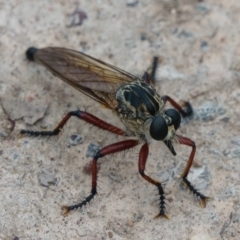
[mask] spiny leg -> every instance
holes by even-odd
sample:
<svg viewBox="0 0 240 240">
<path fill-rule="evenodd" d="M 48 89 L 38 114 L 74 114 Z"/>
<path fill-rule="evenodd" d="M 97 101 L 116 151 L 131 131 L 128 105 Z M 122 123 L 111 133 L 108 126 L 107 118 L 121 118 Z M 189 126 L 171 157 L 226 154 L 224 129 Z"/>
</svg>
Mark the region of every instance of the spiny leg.
<svg viewBox="0 0 240 240">
<path fill-rule="evenodd" d="M 210 198 L 205 196 L 202 194 L 197 190 L 194 187 L 187 178 L 188 174 L 193 162 L 196 150 L 196 148 L 195 143 L 191 140 L 185 137 L 181 136 L 177 136 L 178 142 L 181 144 L 186 145 L 192 147 L 192 150 L 190 155 L 186 166 L 184 170 L 181 175 L 181 177 L 185 186 L 196 196 L 200 199 L 200 206 L 203 208 L 207 207 L 206 206 L 207 201 L 211 200 L 210 199 Z"/>
<path fill-rule="evenodd" d="M 62 209 L 65 210 L 64 216 L 65 214 L 65 216 L 72 210 L 83 207 L 84 206 L 92 200 L 97 193 L 97 163 L 98 159 L 107 155 L 132 148 L 138 145 L 138 140 L 127 140 L 116 143 L 115 143 L 105 147 L 98 151 L 92 161 L 92 187 L 90 195 L 87 197 L 81 202 L 74 205 L 68 206 L 63 206 Z"/>
<path fill-rule="evenodd" d="M 182 116 L 184 117 L 188 117 L 192 115 L 193 114 L 193 110 L 191 104 L 189 102 L 185 101 L 183 101 L 184 106 L 180 106 L 180 104 L 179 104 L 174 100 L 170 97 L 166 95 L 164 96 L 162 96 L 161 99 L 165 102 L 169 101 L 172 106 L 179 111 Z M 183 110 L 183 107 L 187 109 L 185 110 Z"/>
<path fill-rule="evenodd" d="M 156 186 L 158 190 L 160 203 L 159 204 L 159 208 L 160 208 L 159 212 L 155 217 L 155 218 L 160 217 L 164 217 L 168 219 L 169 218 L 167 214 L 165 212 L 165 199 L 164 192 L 162 186 L 160 182 L 154 180 L 144 173 L 149 150 L 148 145 L 146 142 L 141 148 L 139 156 L 139 160 L 138 164 L 139 172 L 144 179 L 150 183 Z"/>
<path fill-rule="evenodd" d="M 65 116 L 55 128 L 53 131 L 40 131 L 22 130 L 20 131 L 20 135 L 24 135 L 24 134 L 32 136 L 51 136 L 58 135 L 61 131 L 61 130 L 67 122 L 72 116 L 74 116 L 85 121 L 102 129 L 114 133 L 118 135 L 123 135 L 126 133 L 121 129 L 116 127 L 98 118 L 91 114 L 80 110 L 75 110 L 77 111 L 72 111 L 65 115 Z"/>
</svg>

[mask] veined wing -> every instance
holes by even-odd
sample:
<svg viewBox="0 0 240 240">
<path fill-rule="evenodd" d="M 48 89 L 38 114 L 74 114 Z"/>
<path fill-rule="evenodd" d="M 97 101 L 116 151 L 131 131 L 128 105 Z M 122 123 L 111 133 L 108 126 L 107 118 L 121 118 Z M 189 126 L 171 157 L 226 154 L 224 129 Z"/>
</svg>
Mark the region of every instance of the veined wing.
<svg viewBox="0 0 240 240">
<path fill-rule="evenodd" d="M 29 60 L 33 60 L 43 65 L 55 75 L 75 88 L 108 108 L 113 109 L 117 106 L 117 103 L 115 97 L 116 92 L 121 85 L 134 81 L 139 78 L 118 68 L 109 64 L 103 62 L 87 55 L 83 53 L 63 48 L 49 47 L 41 49 L 37 49 L 32 47 L 27 50 L 26 54 Z"/>
</svg>

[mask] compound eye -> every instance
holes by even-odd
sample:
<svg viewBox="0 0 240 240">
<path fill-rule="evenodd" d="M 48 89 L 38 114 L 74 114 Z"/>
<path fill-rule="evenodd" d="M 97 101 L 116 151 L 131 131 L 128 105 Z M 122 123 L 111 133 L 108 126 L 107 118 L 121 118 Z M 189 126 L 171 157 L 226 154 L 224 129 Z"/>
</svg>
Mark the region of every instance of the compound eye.
<svg viewBox="0 0 240 240">
<path fill-rule="evenodd" d="M 157 115 L 153 120 L 150 127 L 150 134 L 153 139 L 158 140 L 164 140 L 168 133 L 168 127 L 165 120 L 161 115 Z"/>
<path fill-rule="evenodd" d="M 178 111 L 174 109 L 169 109 L 165 111 L 165 114 L 171 118 L 172 119 L 175 130 L 177 130 L 179 128 L 181 121 L 181 117 Z"/>
</svg>

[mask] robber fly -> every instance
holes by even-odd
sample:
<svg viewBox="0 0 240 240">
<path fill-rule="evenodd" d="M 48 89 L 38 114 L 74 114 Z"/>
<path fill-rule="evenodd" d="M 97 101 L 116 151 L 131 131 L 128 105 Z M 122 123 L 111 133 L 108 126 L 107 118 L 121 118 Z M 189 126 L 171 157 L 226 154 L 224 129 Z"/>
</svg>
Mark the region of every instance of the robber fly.
<svg viewBox="0 0 240 240">
<path fill-rule="evenodd" d="M 50 47 L 39 49 L 32 47 L 26 51 L 26 55 L 29 60 L 37 62 L 44 66 L 54 74 L 78 90 L 114 112 L 124 124 L 126 128 L 123 130 L 108 123 L 85 111 L 79 110 L 69 112 L 60 122 L 53 131 L 41 131 L 21 130 L 20 135 L 41 136 L 51 136 L 58 135 L 70 117 L 74 116 L 111 133 L 124 136 L 133 136 L 138 138 L 138 140 L 126 140 L 112 144 L 103 148 L 96 153 L 92 161 L 92 182 L 91 193 L 82 201 L 76 204 L 68 206 L 62 206 L 65 211 L 65 215 L 74 209 L 81 208 L 92 200 L 97 193 L 97 163 L 98 159 L 110 154 L 133 148 L 141 142 L 143 142 L 139 155 L 138 164 L 139 172 L 144 179 L 157 187 L 159 198 L 159 211 L 156 217 L 164 217 L 168 218 L 165 208 L 165 194 L 161 182 L 153 179 L 144 172 L 149 150 L 148 146 L 152 139 L 164 142 L 173 155 L 177 155 L 172 143 L 174 139 L 180 144 L 186 145 L 192 148 L 187 164 L 181 175 L 182 181 L 187 188 L 199 199 L 201 207 L 206 207 L 206 204 L 209 199 L 194 188 L 187 178 L 190 169 L 193 162 L 196 149 L 195 143 L 191 140 L 185 137 L 176 134 L 176 130 L 180 127 L 181 116 L 186 117 L 192 114 L 192 109 L 190 103 L 185 102 L 185 108 L 183 108 L 169 96 L 160 96 L 155 89 L 150 74 L 147 72 L 140 78 L 124 71 L 116 67 L 98 60 L 83 53 L 63 48 Z M 175 108 L 165 110 L 164 108 L 167 101 Z"/>
</svg>

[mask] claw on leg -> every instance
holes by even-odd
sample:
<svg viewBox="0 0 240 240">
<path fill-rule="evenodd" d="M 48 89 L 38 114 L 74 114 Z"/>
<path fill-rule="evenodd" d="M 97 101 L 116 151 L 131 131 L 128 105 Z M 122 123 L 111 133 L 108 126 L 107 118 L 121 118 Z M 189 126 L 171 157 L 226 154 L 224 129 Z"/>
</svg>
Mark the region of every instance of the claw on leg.
<svg viewBox="0 0 240 240">
<path fill-rule="evenodd" d="M 199 203 L 201 208 L 205 208 L 207 203 L 208 202 L 212 199 L 211 198 L 206 196 L 205 195 L 203 199 L 200 199 Z"/>
<path fill-rule="evenodd" d="M 161 217 L 163 217 L 169 220 L 169 216 L 165 213 L 163 212 L 162 214 L 161 212 L 157 214 L 154 218 L 155 219 Z"/>
<path fill-rule="evenodd" d="M 182 178 L 183 182 L 183 183 L 187 189 L 189 189 L 190 192 L 199 199 L 199 203 L 201 208 L 205 208 L 208 201 L 210 201 L 211 198 L 204 195 L 194 188 L 194 187 L 189 181 L 187 178 Z"/>
<path fill-rule="evenodd" d="M 65 205 L 64 204 L 61 208 L 64 212 L 63 211 L 63 216 L 66 217 L 67 217 L 70 211 L 70 210 L 69 206 Z"/>
</svg>

